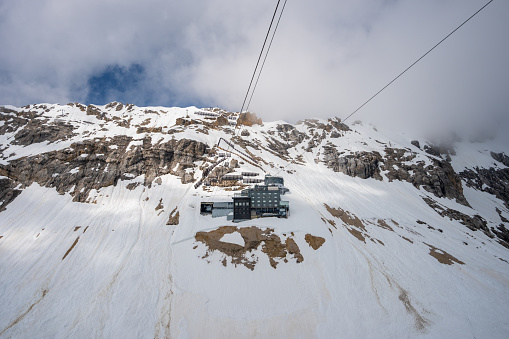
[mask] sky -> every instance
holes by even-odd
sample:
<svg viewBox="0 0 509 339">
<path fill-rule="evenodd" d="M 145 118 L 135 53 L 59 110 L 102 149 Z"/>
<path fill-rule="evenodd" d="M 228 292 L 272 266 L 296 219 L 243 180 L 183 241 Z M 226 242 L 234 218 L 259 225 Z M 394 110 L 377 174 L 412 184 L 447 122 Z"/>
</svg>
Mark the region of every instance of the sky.
<svg viewBox="0 0 509 339">
<path fill-rule="evenodd" d="M 234 111 L 240 110 L 277 0 L 143 0 L 0 0 L 0 104 L 22 106 L 27 104 L 80 102 L 86 104 L 105 104 L 112 101 L 135 104 L 139 106 L 219 107 Z M 318 1 L 288 0 L 280 24 L 249 109 L 265 120 L 284 120 L 291 122 L 306 118 L 346 117 L 488 1 L 482 0 L 326 0 Z M 495 127 L 509 128 L 509 38 L 509 1 L 495 0 L 475 17 L 388 88 L 350 118 L 405 129 L 440 130 L 454 128 L 461 131 L 490 130 Z"/>
</svg>

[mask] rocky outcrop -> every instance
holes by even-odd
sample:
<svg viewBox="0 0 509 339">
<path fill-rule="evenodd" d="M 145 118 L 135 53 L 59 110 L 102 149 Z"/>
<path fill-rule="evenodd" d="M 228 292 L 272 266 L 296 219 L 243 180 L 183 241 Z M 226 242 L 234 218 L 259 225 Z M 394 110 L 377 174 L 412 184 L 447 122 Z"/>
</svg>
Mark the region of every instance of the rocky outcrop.
<svg viewBox="0 0 509 339">
<path fill-rule="evenodd" d="M 306 133 L 300 132 L 292 125 L 288 124 L 280 124 L 282 125 L 277 125 L 276 129 L 278 133 L 279 137 L 286 141 L 289 145 L 287 148 L 295 147 L 296 145 L 309 138 Z"/>
<path fill-rule="evenodd" d="M 0 135 L 4 135 L 7 133 L 11 133 L 16 131 L 20 128 L 27 124 L 29 120 L 21 114 L 16 111 L 0 106 L 0 122 L 2 122 L 0 125 Z"/>
<path fill-rule="evenodd" d="M 256 124 L 261 125 L 263 124 L 262 119 L 257 117 L 258 116 L 254 113 L 247 112 L 243 113 L 240 113 L 237 121 L 237 125 L 240 126 L 244 125 L 245 126 L 252 126 Z"/>
<path fill-rule="evenodd" d="M 341 155 L 344 153 L 339 153 L 333 145 L 328 145 L 323 147 L 324 151 L 323 161 L 327 167 L 336 172 L 341 172 L 353 177 L 359 177 L 364 179 L 371 178 L 382 180 L 381 171 L 385 171 L 385 174 L 390 181 L 396 180 L 410 182 L 417 188 L 422 188 L 440 198 L 445 197 L 451 199 L 455 199 L 458 203 L 469 206 L 468 202 L 463 194 L 463 189 L 461 179 L 448 161 L 440 160 L 430 157 L 432 164 L 426 165 L 424 161 L 411 162 L 416 158 L 415 153 L 409 152 L 405 149 L 399 149 L 386 147 L 385 152 L 385 158 L 381 156 L 379 152 L 358 152 L 348 155 Z"/>
<path fill-rule="evenodd" d="M 0 212 L 4 211 L 5 210 L 7 205 L 15 199 L 22 191 L 18 189 L 16 189 L 16 183 L 12 180 L 8 178 L 0 178 Z"/>
<path fill-rule="evenodd" d="M 423 197 L 423 200 L 442 217 L 447 217 L 452 220 L 456 220 L 467 227 L 473 231 L 481 230 L 487 234 L 488 236 L 493 237 L 487 225 L 486 220 L 479 215 L 470 216 L 453 209 L 448 208 L 440 204 L 436 201 L 428 197 Z"/>
<path fill-rule="evenodd" d="M 504 153 L 500 153 L 490 152 L 492 158 L 508 167 L 509 167 L 509 156 L 505 155 Z"/>
<path fill-rule="evenodd" d="M 387 176 L 390 181 L 397 180 L 410 182 L 417 188 L 422 187 L 427 191 L 440 198 L 446 197 L 450 199 L 454 199 L 459 203 L 469 207 L 468 202 L 463 194 L 463 189 L 460 176 L 454 170 L 451 164 L 447 161 L 429 157 L 432 163 L 431 165 L 426 165 L 424 161 L 419 161 L 411 163 L 415 158 L 415 154 L 404 149 L 388 148 L 385 149 L 385 158 L 382 166 L 382 170 L 387 171 Z"/>
<path fill-rule="evenodd" d="M 381 156 L 378 152 L 356 152 L 355 154 L 342 156 L 334 147 L 326 146 L 324 148 L 324 161 L 327 167 L 336 172 L 341 172 L 353 177 L 359 177 L 363 179 L 374 178 L 378 180 L 382 180 L 380 173 L 379 163 L 383 160 Z"/>
<path fill-rule="evenodd" d="M 46 141 L 50 143 L 63 140 L 67 140 L 76 135 L 73 131 L 75 128 L 73 125 L 59 121 L 57 121 L 50 123 L 36 119 L 33 119 L 27 123 L 24 127 L 15 134 L 13 144 L 22 145 L 29 145 L 35 143 L 40 143 Z"/>
<path fill-rule="evenodd" d="M 153 145 L 150 136 L 142 139 L 132 146 L 133 138 L 125 136 L 117 136 L 111 139 L 99 138 L 72 144 L 69 148 L 14 160 L 7 165 L 0 165 L 0 174 L 25 187 L 35 182 L 44 187 L 54 187 L 61 194 L 68 192 L 73 196 L 74 201 L 85 202 L 91 190 L 114 185 L 120 180 L 130 180 L 144 174 L 144 185 L 149 186 L 156 177 L 167 174 L 179 175 L 183 184 L 194 181 L 194 162 L 202 159 L 208 149 L 206 145 L 197 141 L 185 139 L 170 141 Z"/>
<path fill-rule="evenodd" d="M 509 168 L 499 169 L 491 168 L 487 169 L 477 167 L 473 169 L 467 169 L 461 172 L 460 175 L 465 181 L 467 186 L 493 195 L 502 200 L 507 208 L 509 208 Z"/>
<path fill-rule="evenodd" d="M 243 265 L 249 269 L 254 270 L 259 258 L 250 254 L 254 251 L 259 250 L 268 257 L 271 266 L 276 270 L 278 263 L 287 263 L 293 259 L 297 263 L 301 263 L 304 259 L 299 247 L 293 238 L 293 232 L 290 236 L 283 235 L 285 239 L 274 233 L 274 229 L 269 228 L 265 229 L 261 229 L 255 226 L 247 227 L 223 226 L 215 230 L 196 232 L 195 239 L 197 242 L 202 243 L 206 246 L 206 253 L 201 257 L 208 261 L 209 256 L 215 251 L 220 252 L 224 257 L 221 263 L 226 266 L 230 263 L 235 266 L 239 265 Z M 225 235 L 229 235 L 238 232 L 243 241 L 244 245 L 223 241 Z"/>
</svg>

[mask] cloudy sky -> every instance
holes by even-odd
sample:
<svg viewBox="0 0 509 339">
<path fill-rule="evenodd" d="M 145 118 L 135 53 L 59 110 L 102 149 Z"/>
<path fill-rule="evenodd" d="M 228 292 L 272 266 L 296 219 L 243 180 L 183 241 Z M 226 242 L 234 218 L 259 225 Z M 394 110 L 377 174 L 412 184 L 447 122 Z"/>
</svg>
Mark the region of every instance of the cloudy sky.
<svg viewBox="0 0 509 339">
<path fill-rule="evenodd" d="M 220 107 L 235 111 L 240 109 L 277 0 L 0 0 L 0 104 L 23 105 L 34 103 L 60 103 L 75 102 L 101 104 L 116 101 L 139 105 Z M 326 0 L 318 1 L 288 0 L 280 25 L 249 110 L 268 120 L 282 119 L 291 122 L 308 117 L 346 117 L 489 0 Z M 378 122 L 389 122 L 403 126 L 460 126 L 466 129 L 471 127 L 508 126 L 509 86 L 509 1 L 496 0 L 396 82 L 350 119 Z"/>
</svg>

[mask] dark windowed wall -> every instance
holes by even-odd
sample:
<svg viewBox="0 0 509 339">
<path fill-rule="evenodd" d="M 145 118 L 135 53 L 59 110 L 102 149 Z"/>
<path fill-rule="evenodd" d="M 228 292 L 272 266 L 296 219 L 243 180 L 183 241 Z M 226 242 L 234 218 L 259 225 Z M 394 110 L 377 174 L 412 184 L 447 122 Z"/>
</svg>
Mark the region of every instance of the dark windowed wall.
<svg viewBox="0 0 509 339">
<path fill-rule="evenodd" d="M 249 197 L 235 197 L 233 198 L 234 220 L 252 219 L 251 218 L 251 198 Z"/>
</svg>

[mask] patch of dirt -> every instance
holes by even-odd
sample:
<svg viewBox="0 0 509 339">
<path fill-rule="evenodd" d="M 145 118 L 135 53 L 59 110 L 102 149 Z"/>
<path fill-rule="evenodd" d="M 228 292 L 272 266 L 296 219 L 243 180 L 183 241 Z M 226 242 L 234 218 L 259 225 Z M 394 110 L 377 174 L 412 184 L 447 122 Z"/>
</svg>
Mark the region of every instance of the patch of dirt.
<svg viewBox="0 0 509 339">
<path fill-rule="evenodd" d="M 347 230 L 360 241 L 366 243 L 365 238 L 361 232 L 356 229 L 347 227 Z"/>
<path fill-rule="evenodd" d="M 242 265 L 253 271 L 259 259 L 251 251 L 259 249 L 261 244 L 261 250 L 269 259 L 270 265 L 275 269 L 280 262 L 286 262 L 292 258 L 298 263 L 302 262 L 304 258 L 300 252 L 300 248 L 292 237 L 290 236 L 283 242 L 278 234 L 274 234 L 274 229 L 269 228 L 265 229 L 261 229 L 255 226 L 239 228 L 235 226 L 223 226 L 208 232 L 197 232 L 195 236 L 196 241 L 203 243 L 207 246 L 207 251 L 202 258 L 204 259 L 210 256 L 211 252 L 218 251 L 226 256 L 220 261 L 225 267 L 229 262 L 235 266 Z M 236 232 L 240 233 L 245 242 L 244 246 L 237 244 L 226 242 L 219 240 L 226 234 L 230 234 Z"/>
<path fill-rule="evenodd" d="M 323 217 L 321 218 L 324 223 L 328 223 L 333 226 L 333 227 L 337 229 L 336 224 L 334 220 L 331 220 Z"/>
<path fill-rule="evenodd" d="M 79 237 L 80 236 L 78 236 L 72 245 L 67 251 L 64 255 L 62 259 L 63 261 L 66 257 L 72 250 L 76 245 L 78 243 Z"/>
<path fill-rule="evenodd" d="M 179 211 L 177 211 L 177 207 L 175 207 L 175 209 L 171 212 L 168 220 L 166 224 L 167 225 L 178 225 L 179 223 Z"/>
<path fill-rule="evenodd" d="M 378 219 L 378 226 L 379 226 L 390 231 L 391 231 L 395 232 L 394 231 L 385 221 L 386 220 L 380 219 Z"/>
<path fill-rule="evenodd" d="M 404 305 L 407 312 L 414 317 L 415 324 L 414 325 L 417 330 L 422 333 L 426 331 L 426 327 L 430 324 L 428 320 L 423 317 L 415 308 L 412 304 L 408 295 L 408 292 L 402 288 L 398 286 L 399 288 L 400 293 L 398 297 L 399 299 L 403 304 Z"/>
<path fill-rule="evenodd" d="M 351 234 L 355 237 L 360 241 L 366 243 L 366 239 L 370 239 L 373 243 L 377 243 L 385 246 L 383 242 L 378 239 L 372 237 L 369 234 L 364 223 L 373 224 L 388 230 L 393 231 L 393 230 L 384 220 L 380 219 L 375 223 L 371 221 L 361 220 L 355 215 L 347 211 L 345 211 L 340 208 L 333 208 L 324 203 L 325 207 L 330 214 L 335 217 L 340 219 L 345 225 L 345 227 L 348 231 Z"/>
<path fill-rule="evenodd" d="M 127 189 L 132 190 L 133 190 L 141 184 L 142 183 L 137 182 L 135 183 L 129 183 L 126 187 Z"/>
<path fill-rule="evenodd" d="M 161 198 L 158 205 L 155 207 L 155 211 L 165 208 L 164 207 L 162 203 L 162 198 Z"/>
<path fill-rule="evenodd" d="M 364 231 L 366 231 L 366 229 L 362 222 L 359 218 L 354 215 L 349 213 L 350 212 L 346 212 L 340 208 L 332 208 L 326 204 L 324 204 L 326 208 L 330 214 L 337 218 L 340 218 L 345 224 L 356 227 Z"/>
<path fill-rule="evenodd" d="M 403 239 L 413 244 L 413 241 L 410 239 L 403 236 L 401 236 Z"/>
<path fill-rule="evenodd" d="M 440 263 L 448 265 L 452 265 L 453 263 L 457 263 L 463 265 L 464 265 L 464 263 L 448 253 L 444 251 L 426 243 L 423 244 L 425 244 L 430 248 L 430 252 L 429 254 L 440 262 Z"/>
<path fill-rule="evenodd" d="M 306 242 L 310 245 L 309 246 L 316 250 L 322 246 L 325 241 L 325 239 L 321 237 L 310 235 L 312 234 L 306 234 L 305 237 Z"/>
</svg>

